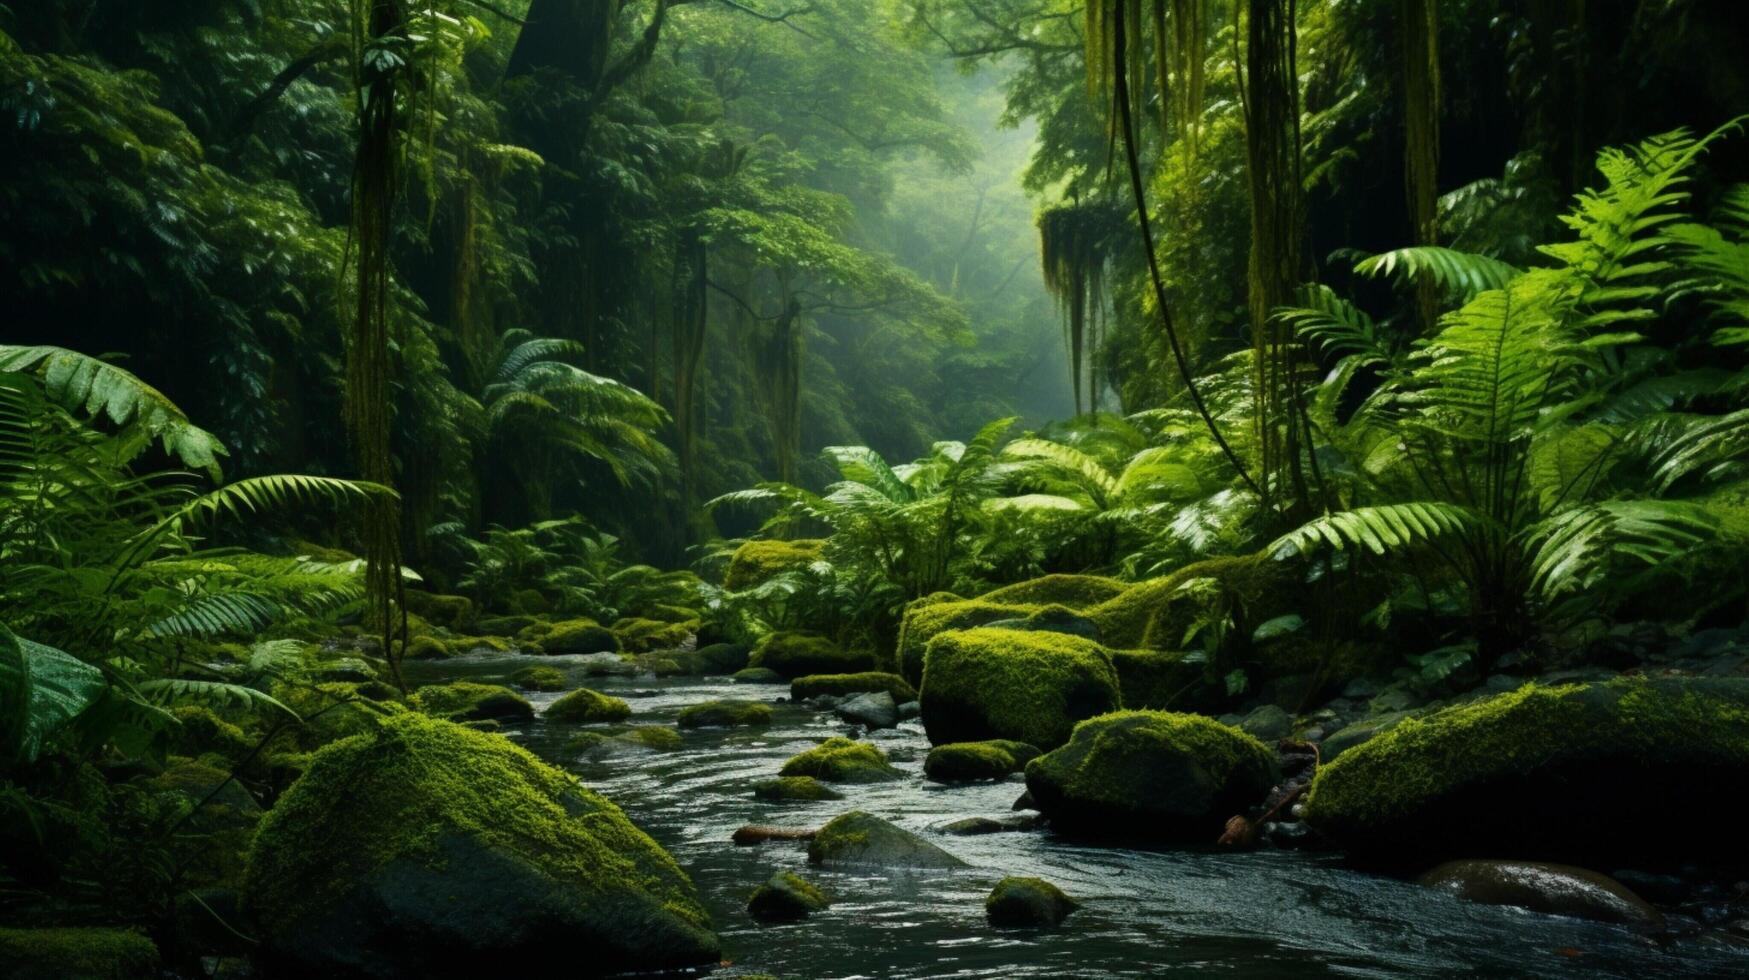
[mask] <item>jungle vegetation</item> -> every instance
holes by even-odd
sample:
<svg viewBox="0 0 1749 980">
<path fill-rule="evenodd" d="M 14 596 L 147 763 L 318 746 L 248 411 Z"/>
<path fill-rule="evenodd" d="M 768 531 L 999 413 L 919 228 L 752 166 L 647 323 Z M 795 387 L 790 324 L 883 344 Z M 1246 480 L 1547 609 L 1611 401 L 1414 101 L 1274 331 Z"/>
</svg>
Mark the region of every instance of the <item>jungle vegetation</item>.
<svg viewBox="0 0 1749 980">
<path fill-rule="evenodd" d="M 1749 605 L 1749 67 L 1734 5 L 1682 0 L 1596 5 L 1504 0 L 203 0 L 173 4 L 5 0 L 0 23 L 0 923 L 136 925 L 185 968 L 205 951 L 175 925 L 191 893 L 237 876 L 237 830 L 207 805 L 236 786 L 270 806 L 336 717 L 400 711 L 407 658 L 587 618 L 627 654 L 801 632 L 891 666 L 908 609 L 1065 573 L 1172 585 L 1153 601 L 1191 612 L 1124 645 L 1190 652 L 1215 700 L 1230 707 L 1286 673 L 1315 675 L 1297 708 L 1363 674 L 1443 691 L 1608 658 L 1609 637 L 1651 624 L 1671 635 L 1742 627 Z M 168 793 L 177 765 L 217 775 Z"/>
</svg>

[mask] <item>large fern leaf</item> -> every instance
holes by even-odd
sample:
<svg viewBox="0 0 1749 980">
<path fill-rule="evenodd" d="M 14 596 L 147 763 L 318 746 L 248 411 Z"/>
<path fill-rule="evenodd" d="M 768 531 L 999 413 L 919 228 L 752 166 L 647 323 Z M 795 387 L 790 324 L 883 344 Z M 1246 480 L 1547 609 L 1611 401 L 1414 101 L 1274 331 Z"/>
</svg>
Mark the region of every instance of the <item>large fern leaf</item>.
<svg viewBox="0 0 1749 980">
<path fill-rule="evenodd" d="M 1326 546 L 1338 550 L 1359 546 L 1379 555 L 1467 531 L 1481 524 L 1481 519 L 1468 508 L 1442 502 L 1412 502 L 1360 508 L 1332 513 L 1313 520 L 1273 541 L 1266 550 L 1278 560 L 1314 553 Z"/>
<path fill-rule="evenodd" d="M 1413 283 L 1425 276 L 1429 278 L 1445 293 L 1465 302 L 1486 291 L 1502 288 L 1521 271 L 1510 264 L 1488 256 L 1437 246 L 1424 245 L 1401 248 L 1374 255 L 1360 261 L 1355 267 L 1355 273 L 1372 278 L 1393 277 L 1404 283 Z"/>
</svg>

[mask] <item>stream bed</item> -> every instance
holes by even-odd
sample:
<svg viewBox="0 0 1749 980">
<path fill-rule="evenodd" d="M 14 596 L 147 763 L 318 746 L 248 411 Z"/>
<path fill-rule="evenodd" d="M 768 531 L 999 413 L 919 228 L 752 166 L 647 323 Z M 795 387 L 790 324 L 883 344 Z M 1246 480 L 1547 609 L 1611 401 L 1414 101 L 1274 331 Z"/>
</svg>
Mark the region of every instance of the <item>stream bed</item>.
<svg viewBox="0 0 1749 980">
<path fill-rule="evenodd" d="M 876 978 L 1150 977 L 1192 972 L 1240 977 L 1749 977 L 1749 951 L 1702 937 L 1663 943 L 1624 928 L 1462 901 L 1408 882 L 1348 870 L 1335 855 L 1266 849 L 1249 854 L 1091 846 L 1041 831 L 951 837 L 933 829 L 961 817 L 1004 817 L 1025 787 L 1021 780 L 950 787 L 929 783 L 920 774 L 928 743 L 917 721 L 870 736 L 910 778 L 884 784 L 840 786 L 844 801 L 781 804 L 753 799 L 752 784 L 775 775 L 785 759 L 831 735 L 857 732 L 828 713 L 784 703 L 768 729 L 683 729 L 684 747 L 665 753 L 626 743 L 605 756 L 566 749 L 579 727 L 534 720 L 504 733 L 615 801 L 689 871 L 721 935 L 726 966 L 712 977 L 768 972 L 789 980 Z M 851 808 L 861 808 L 929 837 L 973 867 L 956 871 L 826 870 L 809 867 L 804 847 L 789 842 L 739 848 L 729 841 L 734 829 L 750 823 L 814 827 Z M 464 679 L 504 684 L 521 667 L 539 664 L 567 670 L 571 687 L 586 686 L 627 699 L 634 710 L 629 724 L 672 725 L 682 707 L 720 697 L 770 701 L 789 693 L 783 686 L 735 684 L 726 678 L 586 676 L 582 658 L 491 655 L 407 665 L 412 684 Z M 997 880 L 1010 874 L 1045 877 L 1085 904 L 1060 927 L 1040 932 L 997 930 L 985 922 L 983 900 Z M 831 908 L 798 924 L 759 924 L 745 911 L 748 894 L 775 870 L 799 871 L 834 899 Z M 539 710 L 561 695 L 523 692 Z"/>
</svg>

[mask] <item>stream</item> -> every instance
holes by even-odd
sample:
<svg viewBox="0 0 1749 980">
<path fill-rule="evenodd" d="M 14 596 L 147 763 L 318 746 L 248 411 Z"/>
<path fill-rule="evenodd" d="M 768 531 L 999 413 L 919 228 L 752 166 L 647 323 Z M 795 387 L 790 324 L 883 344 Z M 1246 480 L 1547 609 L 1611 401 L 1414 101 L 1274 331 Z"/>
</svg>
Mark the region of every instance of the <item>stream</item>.
<svg viewBox="0 0 1749 980">
<path fill-rule="evenodd" d="M 755 801 L 751 785 L 776 774 L 784 760 L 827 736 L 857 732 L 830 714 L 784 703 L 768 729 L 684 729 L 684 748 L 663 753 L 627 743 L 604 758 L 566 750 L 579 727 L 535 722 L 506 728 L 504 733 L 618 803 L 689 871 L 715 921 L 729 966 L 711 976 L 769 973 L 790 980 L 878 978 L 1150 977 L 1185 971 L 1250 978 L 1343 976 L 1720 977 L 1749 975 L 1749 952 L 1693 938 L 1662 944 L 1624 928 L 1467 902 L 1402 881 L 1348 870 L 1335 855 L 1278 850 L 1232 853 L 1088 846 L 1041 831 L 951 837 L 932 829 L 965 816 L 1005 817 L 1024 787 L 1022 780 L 947 787 L 924 781 L 920 769 L 929 745 L 916 721 L 871 736 L 911 778 L 891 783 L 839 787 L 845 800 L 804 803 Z M 867 810 L 930 838 L 974 867 L 953 872 L 830 871 L 808 867 L 805 849 L 789 842 L 737 848 L 729 840 L 735 828 L 752 823 L 813 827 L 852 807 Z M 726 678 L 587 676 L 581 658 L 492 654 L 407 665 L 413 684 L 465 679 L 502 684 L 521 667 L 539 664 L 566 669 L 569 682 L 626 698 L 634 710 L 630 724 L 671 724 L 682 707 L 715 698 L 771 699 L 788 695 L 786 687 L 736 684 Z M 1059 928 L 1040 932 L 996 930 L 985 922 L 983 900 L 997 880 L 1008 874 L 1043 876 L 1085 904 Z M 745 910 L 747 895 L 774 871 L 793 869 L 822 888 L 835 904 L 800 924 L 758 924 Z M 523 693 L 541 711 L 561 694 Z"/>
</svg>

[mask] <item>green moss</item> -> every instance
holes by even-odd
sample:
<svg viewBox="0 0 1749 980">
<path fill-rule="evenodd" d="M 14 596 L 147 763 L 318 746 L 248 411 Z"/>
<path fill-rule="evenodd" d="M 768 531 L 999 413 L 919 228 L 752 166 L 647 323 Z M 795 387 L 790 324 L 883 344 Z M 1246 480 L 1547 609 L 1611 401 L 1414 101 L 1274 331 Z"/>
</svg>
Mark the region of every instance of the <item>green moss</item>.
<svg viewBox="0 0 1749 980">
<path fill-rule="evenodd" d="M 1027 787 L 1039 809 L 1058 826 L 1077 831 L 1208 842 L 1215 839 L 1228 818 L 1261 801 L 1276 779 L 1273 752 L 1252 736 L 1202 715 L 1124 710 L 1081 722 L 1066 745 L 1032 761 L 1026 768 Z"/>
<path fill-rule="evenodd" d="M 407 707 L 396 700 L 374 697 L 376 686 L 339 682 L 329 682 L 313 686 L 283 684 L 275 685 L 271 693 L 304 720 L 302 724 L 288 731 L 285 737 L 299 750 L 309 751 L 345 737 L 373 731 L 386 718 L 406 711 Z"/>
<path fill-rule="evenodd" d="M 1079 907 L 1078 903 L 1053 884 L 1040 878 L 1011 876 L 1000 880 L 985 901 L 986 913 L 991 924 L 999 926 L 1043 926 L 1056 925 Z"/>
<path fill-rule="evenodd" d="M 621 651 L 621 642 L 614 632 L 601 626 L 591 619 L 576 619 L 542 625 L 547 627 L 526 637 L 540 644 L 542 650 L 549 654 L 587 654 L 604 652 L 617 653 Z"/>
<path fill-rule="evenodd" d="M 1719 786 L 1736 785 L 1749 770 L 1749 681 L 1679 678 L 1543 687 L 1535 685 L 1398 724 L 1321 767 L 1306 803 L 1306 821 L 1355 851 L 1376 855 L 1423 858 L 1510 849 L 1517 857 L 1580 861 L 1603 855 L 1616 859 L 1671 850 L 1691 857 L 1694 814 L 1711 812 Z"/>
<path fill-rule="evenodd" d="M 780 777 L 811 776 L 827 782 L 862 783 L 890 781 L 902 778 L 903 774 L 888 763 L 885 753 L 876 746 L 839 736 L 835 736 L 787 760 L 780 771 Z"/>
<path fill-rule="evenodd" d="M 153 943 L 143 935 L 129 930 L 105 928 L 63 928 L 29 929 L 0 928 L 0 974 L 12 980 L 145 980 L 158 974 L 159 954 Z"/>
<path fill-rule="evenodd" d="M 548 721 L 571 723 L 615 722 L 624 720 L 632 714 L 628 702 L 583 687 L 558 699 L 545 709 L 544 716 Z"/>
<path fill-rule="evenodd" d="M 929 752 L 924 764 L 925 777 L 937 782 L 950 783 L 1001 779 L 1020 770 L 1032 759 L 1040 754 L 1040 750 L 1029 744 L 1008 740 L 989 740 L 980 742 L 962 742 L 937 746 Z"/>
<path fill-rule="evenodd" d="M 463 636 L 450 638 L 446 641 L 452 655 L 461 656 L 486 651 L 498 653 L 512 652 L 516 647 L 509 640 L 495 636 Z"/>
<path fill-rule="evenodd" d="M 771 801 L 825 801 L 843 799 L 842 794 L 814 777 L 808 776 L 788 776 L 759 782 L 754 785 L 753 792 L 755 798 Z"/>
<path fill-rule="evenodd" d="M 732 681 L 741 684 L 782 684 L 787 682 L 783 675 L 769 668 L 763 667 L 749 667 L 736 671 L 732 676 Z"/>
<path fill-rule="evenodd" d="M 531 666 L 519 670 L 512 674 L 510 679 L 513 684 L 521 689 L 543 692 L 554 692 L 563 690 L 567 684 L 564 672 L 556 668 L 548 666 Z"/>
<path fill-rule="evenodd" d="M 533 706 L 509 687 L 463 681 L 419 688 L 409 699 L 409 704 L 415 709 L 426 714 L 456 721 L 519 719 L 533 718 Z"/>
<path fill-rule="evenodd" d="M 680 749 L 684 743 L 681 735 L 673 729 L 661 726 L 646 725 L 631 727 L 616 737 L 628 740 L 661 751 L 670 751 Z"/>
<path fill-rule="evenodd" d="M 724 581 L 724 588 L 733 591 L 741 591 L 761 584 L 780 573 L 804 567 L 819 559 L 825 542 L 817 539 L 803 539 L 792 541 L 760 540 L 747 542 L 738 547 L 731 558 Z"/>
<path fill-rule="evenodd" d="M 1125 593 L 1131 587 L 1126 583 L 1106 577 L 1068 574 L 1053 574 L 995 589 L 980 597 L 982 601 L 1013 606 L 1031 606 L 1060 605 L 1075 611 L 1083 611 Z"/>
<path fill-rule="evenodd" d="M 801 632 L 777 632 L 766 636 L 754 647 L 748 666 L 769 668 L 788 678 L 819 674 L 850 673 L 868 670 L 874 666 L 872 657 L 867 653 L 843 649 L 825 637 L 818 634 Z"/>
<path fill-rule="evenodd" d="M 796 921 L 828 907 L 830 903 L 825 894 L 816 887 L 792 872 L 779 872 L 753 892 L 748 903 L 748 911 L 756 918 L 768 921 Z"/>
<path fill-rule="evenodd" d="M 614 624 L 612 630 L 618 638 L 622 651 L 630 653 L 646 653 L 658 650 L 673 650 L 685 645 L 695 632 L 699 625 L 696 620 L 674 623 L 642 618 L 623 618 Z M 550 637 L 542 643 L 550 650 Z"/>
<path fill-rule="evenodd" d="M 907 607 L 901 622 L 896 654 L 898 671 L 909 683 L 922 685 L 925 655 L 928 643 L 946 631 L 975 628 L 1006 619 L 1023 618 L 1037 610 L 1037 606 L 1023 606 L 989 602 L 982 600 L 960 600 L 921 604 L 913 603 Z"/>
<path fill-rule="evenodd" d="M 1052 749 L 1067 740 L 1075 722 L 1117 709 L 1121 703 L 1117 676 L 1104 649 L 1092 641 L 1064 634 L 991 628 L 980 628 L 940 634 L 928 646 L 921 698 L 922 718 L 931 742 L 938 744 L 1005 738 Z"/>
<path fill-rule="evenodd" d="M 645 618 L 670 623 L 689 623 L 696 624 L 700 619 L 700 612 L 696 609 L 672 604 L 658 603 L 640 609 Z"/>
<path fill-rule="evenodd" d="M 412 660 L 438 660 L 447 659 L 455 655 L 449 644 L 442 638 L 429 634 L 414 636 L 406 646 L 405 658 Z"/>
<path fill-rule="evenodd" d="M 221 718 L 208 708 L 190 705 L 176 708 L 172 712 L 178 724 L 169 730 L 169 751 L 180 755 L 196 756 L 208 752 L 215 752 L 234 762 L 242 759 L 254 750 L 254 741 L 237 726 Z"/>
<path fill-rule="evenodd" d="M 474 620 L 474 604 L 469 598 L 462 596 L 434 594 L 418 590 L 407 590 L 405 597 L 408 608 L 429 621 L 453 629 L 464 629 Z"/>
<path fill-rule="evenodd" d="M 765 726 L 771 723 L 774 710 L 768 705 L 757 702 L 741 700 L 714 700 L 688 706 L 679 713 L 676 723 L 683 728 L 745 726 Z"/>
<path fill-rule="evenodd" d="M 957 868 L 966 866 L 958 858 L 914 834 L 864 811 L 854 810 L 834 818 L 819 829 L 809 845 L 809 860 L 813 864 L 926 868 Z"/>
<path fill-rule="evenodd" d="M 505 738 L 410 714 L 390 720 L 375 733 L 338 742 L 315 755 L 305 775 L 279 801 L 262 824 L 249 857 L 244 893 L 270 939 L 298 927 L 319 924 L 349 892 L 391 865 L 405 864 L 461 876 L 470 868 L 448 868 L 449 842 L 461 838 L 525 864 L 533 880 L 553 880 L 586 900 L 577 912 L 602 919 L 596 938 L 630 943 L 655 937 L 654 922 L 671 941 L 714 951 L 709 919 L 688 878 L 671 857 L 610 802 Z M 623 938 L 642 928 L 645 939 Z M 467 902 L 466 890 L 447 900 Z"/>
<path fill-rule="evenodd" d="M 791 683 L 791 698 L 797 700 L 806 700 L 823 695 L 836 697 L 865 692 L 886 692 L 891 694 L 895 702 L 900 703 L 917 700 L 917 691 L 899 675 L 881 672 L 861 672 L 849 674 L 816 674 L 798 678 Z"/>
</svg>

